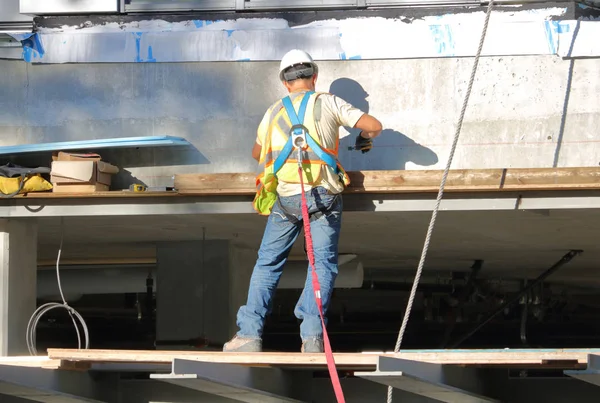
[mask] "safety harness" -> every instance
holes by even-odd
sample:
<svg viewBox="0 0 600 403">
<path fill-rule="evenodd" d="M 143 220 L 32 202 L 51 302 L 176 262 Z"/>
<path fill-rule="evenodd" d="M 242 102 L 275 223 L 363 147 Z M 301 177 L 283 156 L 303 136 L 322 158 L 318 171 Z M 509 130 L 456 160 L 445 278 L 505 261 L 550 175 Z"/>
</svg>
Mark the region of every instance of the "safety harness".
<svg viewBox="0 0 600 403">
<path fill-rule="evenodd" d="M 324 214 L 323 210 L 311 215 L 309 212 L 304 188 L 303 169 L 303 151 L 307 146 L 332 169 L 343 180 L 343 173 L 338 167 L 337 160 L 331 155 L 325 152 L 321 147 L 311 136 L 308 130 L 303 124 L 308 101 L 313 92 L 308 90 L 302 101 L 297 115 L 289 97 L 283 98 L 283 105 L 292 124 L 289 137 L 282 151 L 274 163 L 275 174 L 282 167 L 294 149 L 297 151 L 298 171 L 300 179 L 302 203 L 302 215 L 305 238 L 306 251 L 311 269 L 312 285 L 321 321 L 323 332 L 324 346 L 327 364 L 335 395 L 338 403 L 346 403 L 337 372 L 334 358 L 326 328 L 321 297 L 320 285 L 315 267 L 315 260 L 310 225 L 310 221 L 315 219 Z M 300 220 L 292 216 L 296 222 Z"/>
</svg>

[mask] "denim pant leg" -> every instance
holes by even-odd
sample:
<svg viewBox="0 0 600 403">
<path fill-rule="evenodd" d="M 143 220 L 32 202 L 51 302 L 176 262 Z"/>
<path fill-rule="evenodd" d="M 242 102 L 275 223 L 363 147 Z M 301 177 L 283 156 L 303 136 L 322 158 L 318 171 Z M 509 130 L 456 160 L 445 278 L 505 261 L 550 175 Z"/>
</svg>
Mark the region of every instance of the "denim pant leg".
<svg viewBox="0 0 600 403">
<path fill-rule="evenodd" d="M 238 336 L 249 338 L 258 338 L 262 336 L 265 319 L 271 310 L 273 297 L 290 250 L 299 235 L 302 223 L 300 222 L 293 224 L 285 217 L 276 203 L 268 218 L 261 245 L 258 254 L 258 258 L 251 277 L 246 305 L 240 307 L 237 314 Z M 298 203 L 294 196 L 289 198 L 280 198 L 280 202 L 284 205 Z"/>
<path fill-rule="evenodd" d="M 321 295 L 324 316 L 326 315 L 338 270 L 338 245 L 341 226 L 343 204 L 341 195 L 336 197 L 331 195 L 317 195 L 322 196 L 324 204 L 333 203 L 330 210 L 319 218 L 311 222 L 311 230 L 315 259 L 315 267 L 318 277 L 321 290 Z M 312 273 L 309 265 L 304 289 L 295 308 L 295 316 L 302 321 L 300 328 L 300 335 L 302 339 L 315 338 L 322 338 L 323 332 L 318 309 L 312 285 Z M 309 201 L 309 208 L 312 207 Z"/>
</svg>

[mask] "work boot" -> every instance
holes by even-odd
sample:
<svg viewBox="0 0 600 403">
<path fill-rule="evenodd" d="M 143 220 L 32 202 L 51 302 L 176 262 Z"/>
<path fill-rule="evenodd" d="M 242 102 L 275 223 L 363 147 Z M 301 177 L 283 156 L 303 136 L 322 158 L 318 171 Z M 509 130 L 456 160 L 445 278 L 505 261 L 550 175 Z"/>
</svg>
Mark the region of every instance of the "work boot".
<svg viewBox="0 0 600 403">
<path fill-rule="evenodd" d="M 262 352 L 262 340 L 259 338 L 245 338 L 235 335 L 230 341 L 224 344 L 223 351 L 226 352 Z"/>
<path fill-rule="evenodd" d="M 316 338 L 311 338 L 309 339 L 303 340 L 301 350 L 302 353 L 323 353 L 324 351 L 324 347 L 323 340 Z"/>
</svg>

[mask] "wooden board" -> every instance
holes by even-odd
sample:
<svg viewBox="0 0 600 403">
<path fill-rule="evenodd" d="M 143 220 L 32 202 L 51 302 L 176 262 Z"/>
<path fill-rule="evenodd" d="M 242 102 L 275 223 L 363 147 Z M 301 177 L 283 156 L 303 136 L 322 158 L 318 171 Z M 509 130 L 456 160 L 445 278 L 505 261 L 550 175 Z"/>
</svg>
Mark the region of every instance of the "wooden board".
<svg viewBox="0 0 600 403">
<path fill-rule="evenodd" d="M 65 193 L 43 192 L 34 192 L 16 195 L 13 199 L 43 199 L 88 198 L 136 198 L 159 197 L 180 197 L 181 195 L 174 191 L 146 192 L 135 192 L 118 190 L 116 191 L 99 191 L 91 193 Z"/>
<path fill-rule="evenodd" d="M 45 356 L 28 356 L 24 357 L 0 357 L 0 365 L 10 366 L 27 367 L 41 368 L 50 369 L 57 369 L 61 367 L 62 360 L 51 359 Z"/>
<path fill-rule="evenodd" d="M 460 365 L 516 367 L 547 366 L 563 368 L 585 367 L 589 353 L 600 353 L 600 349 L 582 349 L 534 350 L 422 350 L 406 351 L 394 354 L 335 353 L 336 365 L 341 368 L 375 369 L 379 356 L 384 355 L 423 362 Z M 104 350 L 48 349 L 48 357 L 55 360 L 103 363 L 107 362 L 114 363 L 132 362 L 152 364 L 171 363 L 174 358 L 182 358 L 207 362 L 236 364 L 254 366 L 268 366 L 314 368 L 326 368 L 325 354 L 282 353 L 276 352 L 250 353 L 237 353 L 182 351 Z"/>
<path fill-rule="evenodd" d="M 600 189 L 600 167 L 580 167 L 578 168 L 541 168 L 471 169 L 451 170 L 447 178 L 445 190 L 449 192 L 505 191 L 580 189 L 581 190 Z M 356 171 L 348 173 L 351 179 L 351 185 L 346 189 L 346 193 L 400 193 L 437 192 L 444 172 L 440 170 L 399 170 L 397 171 Z M 222 174 L 181 174 L 175 176 L 175 187 L 180 194 L 195 195 L 254 195 L 256 173 L 224 173 Z"/>
</svg>

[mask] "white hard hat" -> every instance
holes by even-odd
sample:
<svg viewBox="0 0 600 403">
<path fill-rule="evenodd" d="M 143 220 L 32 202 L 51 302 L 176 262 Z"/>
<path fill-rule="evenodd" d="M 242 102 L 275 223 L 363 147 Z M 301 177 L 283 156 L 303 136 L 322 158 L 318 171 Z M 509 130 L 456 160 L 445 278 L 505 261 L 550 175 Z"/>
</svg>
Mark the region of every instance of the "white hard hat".
<svg viewBox="0 0 600 403">
<path fill-rule="evenodd" d="M 284 71 L 288 68 L 300 64 L 309 64 L 312 68 L 312 74 L 316 74 L 318 70 L 316 64 L 311 56 L 306 52 L 298 49 L 294 49 L 286 53 L 283 57 L 280 63 L 279 76 L 282 81 L 289 81 L 290 79 L 299 78 L 299 75 L 292 77 L 284 77 Z M 297 72 L 302 74 L 302 71 Z"/>
</svg>

